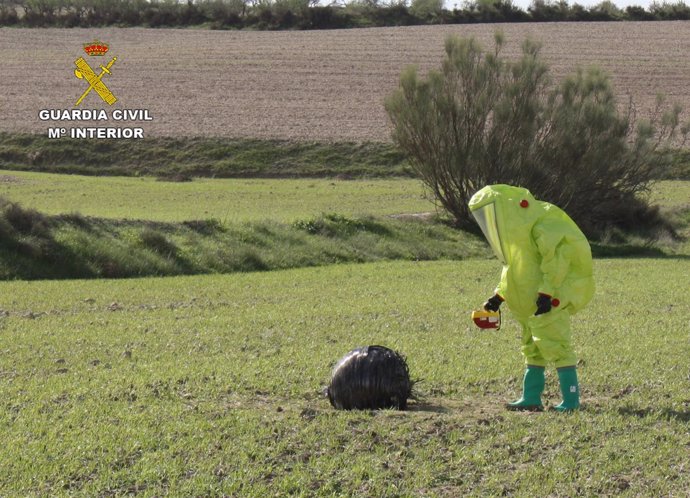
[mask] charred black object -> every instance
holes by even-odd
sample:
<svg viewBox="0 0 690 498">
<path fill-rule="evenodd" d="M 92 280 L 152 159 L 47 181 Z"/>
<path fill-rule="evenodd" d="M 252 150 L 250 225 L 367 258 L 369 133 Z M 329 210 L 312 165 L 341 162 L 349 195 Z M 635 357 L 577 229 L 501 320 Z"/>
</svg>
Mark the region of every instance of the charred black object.
<svg viewBox="0 0 690 498">
<path fill-rule="evenodd" d="M 373 345 L 352 350 L 338 361 L 333 370 L 330 384 L 327 390 L 327 395 L 332 406 L 338 409 L 350 410 L 355 409 L 381 409 L 392 408 L 403 410 L 407 408 L 407 400 L 411 396 L 413 383 L 410 379 L 408 366 L 404 357 L 395 351 L 385 347 Z"/>
</svg>

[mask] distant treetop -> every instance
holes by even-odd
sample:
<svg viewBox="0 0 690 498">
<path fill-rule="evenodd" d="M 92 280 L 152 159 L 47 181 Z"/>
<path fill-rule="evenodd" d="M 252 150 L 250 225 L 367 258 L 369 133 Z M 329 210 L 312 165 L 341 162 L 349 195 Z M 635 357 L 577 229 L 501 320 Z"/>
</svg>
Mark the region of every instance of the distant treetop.
<svg viewBox="0 0 690 498">
<path fill-rule="evenodd" d="M 455 4 L 452 10 L 444 8 L 442 0 L 391 0 L 387 2 L 376 0 L 352 0 L 346 3 L 334 2 L 328 5 L 319 5 L 317 0 L 145 0 L 28 0 L 12 1 L 2 0 L 0 4 L 0 26 L 43 27 L 91 27 L 114 26 L 175 27 L 202 26 L 211 29 L 260 29 L 267 30 L 298 29 L 302 30 L 415 25 L 512 22 L 688 20 L 690 20 L 690 7 L 682 0 L 672 3 L 654 3 L 647 9 L 640 6 L 628 6 L 624 10 L 607 0 L 588 8 L 562 0 L 558 1 L 533 0 L 526 11 L 514 5 L 511 0 L 485 0 L 463 1 L 461 9 Z"/>
</svg>

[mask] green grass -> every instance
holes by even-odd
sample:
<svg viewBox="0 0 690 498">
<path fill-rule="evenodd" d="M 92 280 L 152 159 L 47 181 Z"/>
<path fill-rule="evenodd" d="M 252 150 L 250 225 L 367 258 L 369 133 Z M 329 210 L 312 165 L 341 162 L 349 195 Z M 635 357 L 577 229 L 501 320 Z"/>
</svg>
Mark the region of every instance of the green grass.
<svg viewBox="0 0 690 498">
<path fill-rule="evenodd" d="M 267 221 L 223 224 L 213 219 L 170 223 L 129 220 L 113 220 L 72 215 L 47 216 L 0 199 L 0 280 L 25 279 L 117 278 L 149 276 L 165 276 L 274 270 L 355 262 L 359 263 L 398 260 L 456 260 L 491 257 L 484 238 L 452 228 L 438 219 L 363 217 L 352 218 L 336 214 L 327 214 L 290 223 Z M 651 257 L 688 256 L 686 239 L 679 242 L 670 240 L 655 244 L 643 241 L 627 241 L 621 244 L 591 243 L 594 257 Z"/>
<path fill-rule="evenodd" d="M 49 215 L 77 213 L 100 218 L 125 219 L 172 222 L 211 218 L 228 223 L 267 220 L 290 222 L 332 212 L 348 216 L 372 215 L 377 216 L 434 211 L 435 207 L 420 180 L 399 178 L 356 180 L 314 179 L 199 179 L 189 182 L 162 182 L 150 177 L 100 177 L 0 170 L 0 196 Z M 690 202 L 690 181 L 655 181 L 648 198 L 664 210 L 676 213 L 686 210 Z"/>
<path fill-rule="evenodd" d="M 97 140 L 49 139 L 45 135 L 2 132 L 0 136 L 0 169 L 92 175 L 147 176 L 181 179 L 192 177 L 237 178 L 352 177 L 414 177 L 413 170 L 402 152 L 392 143 L 371 142 L 365 143 L 344 142 L 328 143 L 274 140 L 214 138 L 180 138 L 156 137 L 143 140 Z M 690 149 L 669 150 L 658 160 L 665 165 L 660 172 L 660 178 L 690 180 Z"/>
<path fill-rule="evenodd" d="M 690 413 L 687 364 L 690 349 L 684 324 L 690 312 L 686 274 L 690 273 L 689 245 L 614 247 L 594 245 L 595 253 L 658 256 L 643 259 L 595 260 L 597 293 L 590 307 L 574 318 L 574 343 L 579 354 L 584 410 L 570 415 L 505 413 L 501 405 L 519 395 L 522 370 L 517 325 L 506 311 L 500 332 L 478 331 L 468 317 L 492 291 L 501 272 L 482 240 L 439 223 L 389 218 L 392 213 L 430 211 L 418 182 L 410 180 L 198 180 L 183 183 L 157 182 L 149 178 L 93 178 L 5 171 L 0 174 L 0 194 L 44 214 L 4 203 L 0 224 L 0 275 L 4 278 L 50 278 L 244 272 L 221 275 L 109 280 L 0 281 L 0 496 L 501 496 L 666 496 L 690 494 L 687 468 Z M 353 347 L 376 343 L 393 347 L 408 357 L 418 396 L 408 412 L 336 412 L 321 395 L 334 362 Z M 659 182 L 652 194 L 686 234 L 688 229 L 688 182 Z M 546 401 L 551 406 L 559 401 L 554 371 L 548 370 Z M 57 153 L 32 142 L 26 146 L 47 154 Z M 315 266 L 311 268 L 252 273 L 246 271 Z M 186 145 L 179 144 L 175 160 L 182 164 Z M 65 152 L 63 165 L 72 161 L 77 149 Z M 107 151 L 85 149 L 94 158 Z M 176 149 L 165 143 L 161 157 Z"/>
<path fill-rule="evenodd" d="M 676 180 L 678 181 L 658 181 L 653 186 L 650 195 L 650 199 L 653 204 L 660 206 L 662 212 L 675 228 L 679 237 L 675 240 L 664 237 L 656 242 L 656 246 L 668 254 L 685 255 L 690 255 L 690 181 Z"/>
<path fill-rule="evenodd" d="M 652 204 L 657 205 L 664 209 L 669 209 L 686 208 L 690 206 L 690 181 L 686 180 L 676 180 L 674 181 L 658 181 L 652 184 L 649 196 L 649 199 Z"/>
<path fill-rule="evenodd" d="M 0 133 L 0 168 L 7 169 L 93 175 L 146 176 L 160 176 L 168 178 L 201 177 L 227 178 L 240 177 L 313 177 L 336 176 L 372 177 L 411 176 L 411 171 L 403 155 L 390 143 L 315 143 L 250 139 L 196 138 L 148 138 L 141 141 L 49 139 L 45 135 Z"/>
<path fill-rule="evenodd" d="M 454 229 L 436 220 L 407 220 L 378 217 L 349 218 L 334 213 L 289 223 L 267 221 L 225 225 L 213 219 L 171 223 L 140 221 L 123 221 L 84 217 L 77 215 L 49 216 L 0 200 L 0 279 L 113 278 L 270 270 L 351 262 L 368 262 L 386 260 L 431 260 L 482 257 L 487 253 L 485 243 L 478 237 Z"/>
<path fill-rule="evenodd" d="M 348 216 L 375 215 L 385 216 L 393 214 L 426 212 L 435 210 L 434 204 L 426 198 L 421 181 L 410 179 L 385 179 L 348 181 L 331 179 L 200 179 L 190 182 L 161 182 L 151 178 L 103 177 L 7 171 L 0 170 L 0 196 L 50 215 L 77 213 L 82 215 L 103 218 L 174 222 L 212 218 L 224 223 L 270 220 L 281 222 L 290 222 L 332 212 Z"/>
<path fill-rule="evenodd" d="M 664 169 L 663 177 L 669 179 L 679 179 L 690 180 L 690 150 L 686 148 L 680 150 L 672 151 L 667 158 L 668 163 Z"/>
<path fill-rule="evenodd" d="M 686 279 L 668 277 L 690 273 L 689 260 L 596 260 L 597 293 L 591 305 L 573 319 L 574 343 L 580 357 L 584 410 L 571 415 L 510 413 L 501 406 L 518 395 L 522 370 L 517 325 L 506 312 L 501 332 L 480 331 L 470 324 L 469 315 L 492 291 L 501 270 L 494 261 L 345 265 L 255 274 L 108 281 L 0 282 L 0 331 L 3 341 L 0 369 L 0 496 L 257 496 L 549 496 L 686 496 L 690 491 L 688 463 L 690 404 L 686 363 L 690 353 L 685 322 L 690 311 Z M 408 412 L 336 412 L 320 394 L 335 361 L 355 346 L 378 343 L 392 347 L 407 355 L 419 398 Z M 546 400 L 551 406 L 559 401 L 554 371 L 548 370 Z"/>
<path fill-rule="evenodd" d="M 363 143 L 347 142 L 295 142 L 287 140 L 234 139 L 228 138 L 180 138 L 156 137 L 143 140 L 80 140 L 66 139 L 52 140 L 43 134 L 11 133 L 2 132 L 0 136 L 0 168 L 4 169 L 89 175 L 148 176 L 181 179 L 192 177 L 242 178 L 349 177 L 414 177 L 413 170 L 401 151 L 392 143 L 370 142 Z M 659 174 L 660 178 L 672 180 L 690 180 L 690 151 L 686 149 L 666 151 L 663 163 L 667 165 Z"/>
<path fill-rule="evenodd" d="M 421 197 L 419 184 L 411 180 L 387 180 L 343 182 L 312 180 L 206 180 L 182 184 L 162 184 L 149 179 L 74 177 L 49 174 L 21 173 L 3 176 L 10 198 L 26 200 L 32 208 L 0 199 L 0 279 L 80 278 L 194 274 L 283 269 L 339 263 L 390 260 L 429 260 L 485 257 L 488 252 L 482 238 L 453 229 L 435 218 L 422 219 L 412 216 L 392 218 L 384 214 L 430 206 Z M 629 237 L 615 244 L 604 240 L 591 244 L 596 257 L 658 257 L 690 255 L 690 222 L 688 207 L 683 201 L 688 182 L 660 182 L 653 194 L 664 200 L 664 209 L 678 228 L 680 240 L 666 239 L 655 242 Z M 111 217 L 101 218 L 73 213 L 82 198 L 90 200 L 81 206 L 83 212 Z M 230 215 L 218 219 L 232 201 L 237 206 Z M 339 214 L 360 211 L 378 212 L 378 216 Z M 338 213 L 322 214 L 332 206 Z M 47 208 L 48 216 L 33 208 Z"/>
</svg>

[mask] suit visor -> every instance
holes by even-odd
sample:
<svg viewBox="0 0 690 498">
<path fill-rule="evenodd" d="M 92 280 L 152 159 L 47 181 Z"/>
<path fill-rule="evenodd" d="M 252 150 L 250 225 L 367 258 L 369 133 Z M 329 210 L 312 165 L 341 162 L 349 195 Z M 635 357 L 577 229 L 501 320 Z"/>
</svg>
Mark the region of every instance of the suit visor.
<svg viewBox="0 0 690 498">
<path fill-rule="evenodd" d="M 506 260 L 503 251 L 497 223 L 495 204 L 491 203 L 472 212 L 484 235 L 497 258 L 504 264 L 506 264 Z"/>
</svg>

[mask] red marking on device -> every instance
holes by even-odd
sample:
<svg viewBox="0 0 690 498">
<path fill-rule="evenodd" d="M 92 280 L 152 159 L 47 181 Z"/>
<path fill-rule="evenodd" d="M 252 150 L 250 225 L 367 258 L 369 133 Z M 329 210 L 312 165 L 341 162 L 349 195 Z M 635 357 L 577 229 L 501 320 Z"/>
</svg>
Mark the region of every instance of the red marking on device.
<svg viewBox="0 0 690 498">
<path fill-rule="evenodd" d="M 497 329 L 500 325 L 500 315 L 498 312 L 494 312 L 482 310 L 477 310 L 472 313 L 472 318 L 474 322 L 479 328 L 486 329 Z"/>
</svg>

